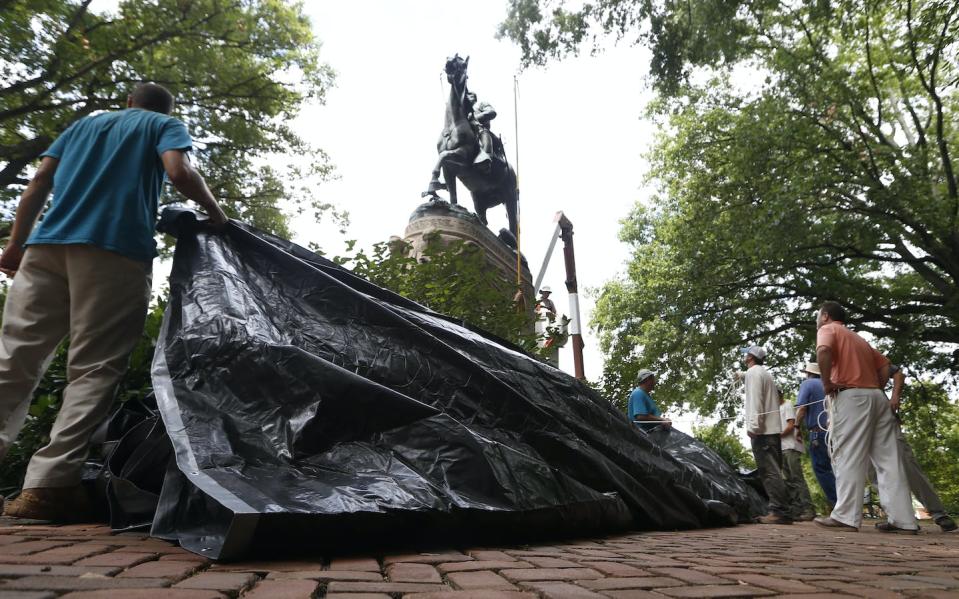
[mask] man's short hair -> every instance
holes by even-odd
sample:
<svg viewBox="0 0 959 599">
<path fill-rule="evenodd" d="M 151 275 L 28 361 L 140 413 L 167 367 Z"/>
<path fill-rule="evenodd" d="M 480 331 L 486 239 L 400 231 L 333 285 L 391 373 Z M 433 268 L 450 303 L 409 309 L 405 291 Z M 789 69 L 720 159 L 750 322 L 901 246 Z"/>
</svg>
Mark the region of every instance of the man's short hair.
<svg viewBox="0 0 959 599">
<path fill-rule="evenodd" d="M 840 303 L 833 301 L 824 301 L 821 306 L 820 311 L 826 313 L 833 321 L 846 322 L 846 311 Z"/>
<path fill-rule="evenodd" d="M 154 83 L 140 83 L 133 91 L 130 97 L 133 107 L 139 108 L 169 115 L 173 111 L 174 98 L 171 92 L 162 86 Z"/>
<path fill-rule="evenodd" d="M 760 358 L 756 356 L 753 354 L 748 354 L 749 356 L 753 358 L 755 364 L 758 365 L 764 365 L 765 359 L 766 358 Z"/>
</svg>

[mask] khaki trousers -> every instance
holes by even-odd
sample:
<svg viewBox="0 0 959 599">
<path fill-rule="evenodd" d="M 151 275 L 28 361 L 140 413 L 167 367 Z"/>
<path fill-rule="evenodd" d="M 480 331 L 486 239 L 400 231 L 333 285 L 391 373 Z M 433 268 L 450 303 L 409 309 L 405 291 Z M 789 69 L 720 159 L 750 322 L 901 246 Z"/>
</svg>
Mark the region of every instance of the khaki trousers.
<svg viewBox="0 0 959 599">
<path fill-rule="evenodd" d="M 918 525 L 912 507 L 910 490 L 900 457 L 897 439 L 897 423 L 884 393 L 878 389 L 857 389 L 842 390 L 831 403 L 830 428 L 831 458 L 836 480 L 837 502 L 831 514 L 832 519 L 858 528 L 862 522 L 863 490 L 867 466 L 870 460 L 876 469 L 880 501 L 892 525 L 906 529 L 916 529 Z"/>
<path fill-rule="evenodd" d="M 28 466 L 24 488 L 73 486 L 80 482 L 82 464 L 87 456 L 90 436 L 109 411 L 116 387 L 127 367 L 129 355 L 141 336 L 151 293 L 151 266 L 90 245 L 35 245 L 28 248 L 7 296 L 0 333 L 0 459 L 4 456 L 22 427 L 34 391 L 59 343 L 68 335 L 67 382 L 60 410 L 52 429 L 50 442 L 35 453 Z"/>
<path fill-rule="evenodd" d="M 912 493 L 917 497 L 931 517 L 935 518 L 948 515 L 944 505 L 931 483 L 919 464 L 901 429 L 901 425 L 897 424 L 897 440 L 901 461 Z M 875 468 L 869 464 L 868 480 L 878 487 L 876 472 Z"/>
</svg>

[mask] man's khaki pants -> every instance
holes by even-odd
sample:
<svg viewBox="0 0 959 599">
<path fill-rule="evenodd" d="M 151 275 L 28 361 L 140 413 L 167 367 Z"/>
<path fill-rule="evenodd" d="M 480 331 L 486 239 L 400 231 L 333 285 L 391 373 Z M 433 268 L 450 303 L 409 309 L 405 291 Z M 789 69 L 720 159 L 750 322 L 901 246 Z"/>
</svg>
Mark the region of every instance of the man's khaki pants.
<svg viewBox="0 0 959 599">
<path fill-rule="evenodd" d="M 836 478 L 837 502 L 831 516 L 835 520 L 858 528 L 862 522 L 863 490 L 867 466 L 871 460 L 877 472 L 879 497 L 890 524 L 903 529 L 916 529 L 918 525 L 913 512 L 910 490 L 900 458 L 897 440 L 897 423 L 884 393 L 878 389 L 862 389 L 854 388 L 839 392 L 831 403 L 830 428 L 832 463 Z"/>
<path fill-rule="evenodd" d="M 933 519 L 948 515 L 944 505 L 931 483 L 919 464 L 910 446 L 902 433 L 901 426 L 897 423 L 897 440 L 901 461 L 911 490 Z M 871 483 L 878 486 L 875 468 L 870 463 L 869 468 L 868 479 Z"/>
<path fill-rule="evenodd" d="M 33 455 L 27 470 L 23 488 L 74 486 L 80 482 L 82 464 L 87 456 L 90 436 L 109 411 L 116 386 L 126 369 L 129 355 L 141 336 L 151 292 L 151 266 L 90 245 L 36 245 L 28 248 L 7 296 L 0 333 L 0 460 L 23 426 L 32 395 L 58 344 L 66 337 L 70 338 L 67 368 L 67 382 L 60 410 L 52 429 L 50 442 Z"/>
</svg>

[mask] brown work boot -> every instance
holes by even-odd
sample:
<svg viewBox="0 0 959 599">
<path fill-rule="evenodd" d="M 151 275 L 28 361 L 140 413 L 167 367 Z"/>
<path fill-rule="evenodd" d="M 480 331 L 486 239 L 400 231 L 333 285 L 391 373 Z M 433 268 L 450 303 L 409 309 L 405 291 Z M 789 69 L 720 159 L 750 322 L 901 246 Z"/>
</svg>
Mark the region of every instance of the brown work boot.
<svg viewBox="0 0 959 599">
<path fill-rule="evenodd" d="M 52 487 L 23 489 L 16 499 L 4 505 L 3 515 L 8 517 L 49 521 L 61 523 L 77 523 L 91 521 L 91 506 L 86 491 L 78 485 L 71 487 Z"/>
<path fill-rule="evenodd" d="M 854 531 L 858 532 L 858 528 L 844 523 L 829 517 L 817 517 L 813 519 L 815 523 L 821 526 L 831 528 Z"/>
<path fill-rule="evenodd" d="M 792 524 L 793 520 L 787 516 L 770 513 L 755 520 L 761 524 Z"/>
</svg>

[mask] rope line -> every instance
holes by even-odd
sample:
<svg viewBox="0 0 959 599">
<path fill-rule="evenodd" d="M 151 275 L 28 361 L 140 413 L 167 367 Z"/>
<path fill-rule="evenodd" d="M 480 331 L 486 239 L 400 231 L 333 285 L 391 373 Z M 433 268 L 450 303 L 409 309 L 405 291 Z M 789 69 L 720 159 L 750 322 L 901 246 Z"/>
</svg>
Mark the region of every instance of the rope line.
<svg viewBox="0 0 959 599">
<path fill-rule="evenodd" d="M 816 422 L 818 426 L 826 435 L 827 452 L 832 460 L 834 453 L 834 436 L 829 434 L 832 421 L 832 394 L 826 394 L 824 399 L 807 403 L 800 407 L 810 406 L 820 404 L 824 404 L 825 409 L 818 414 Z M 722 399 L 731 399 L 731 397 L 738 389 L 739 385 L 735 382 L 727 388 L 725 395 Z M 696 424 L 704 419 L 702 417 L 697 420 L 669 420 L 670 424 Z M 718 418 L 715 424 L 726 421 L 731 421 L 740 417 L 738 416 Z M 757 417 L 775 413 L 780 413 L 780 409 L 757 413 Z M 823 426 L 822 418 L 824 414 L 828 417 L 828 422 L 826 426 Z M 645 421 L 648 424 L 656 421 Z M 644 421 L 635 421 L 640 423 Z"/>
<path fill-rule="evenodd" d="M 670 421 L 674 423 L 695 423 L 699 420 L 677 420 L 671 419 Z M 828 395 L 826 399 L 804 404 L 802 407 L 828 402 Z M 723 421 L 730 420 L 734 420 L 740 416 L 733 416 L 731 417 L 723 417 L 717 419 L 717 423 Z M 761 416 L 780 412 L 780 409 L 758 413 L 757 416 Z M 817 419 L 817 424 L 825 430 L 829 427 L 823 427 Z M 824 411 L 817 418 L 821 418 Z M 827 408 L 828 410 L 828 403 Z"/>
<path fill-rule="evenodd" d="M 830 434 L 830 430 L 832 421 L 832 412 L 833 408 L 832 404 L 833 394 L 826 394 L 824 399 L 807 403 L 799 407 L 804 407 L 819 404 L 824 404 L 825 409 L 818 414 L 816 421 L 818 426 L 826 435 L 826 448 L 831 460 L 834 459 L 835 448 L 834 447 L 834 436 Z M 702 421 L 703 417 L 697 420 L 669 420 L 669 424 L 695 424 Z M 738 389 L 738 385 L 734 382 L 727 390 L 723 399 L 729 399 L 732 394 Z M 740 417 L 738 416 L 718 418 L 715 424 L 726 421 L 731 421 Z M 780 409 L 757 413 L 757 417 L 775 413 L 780 413 Z M 828 419 L 828 424 L 823 426 L 822 418 L 825 413 Z M 657 421 L 634 421 L 641 424 L 644 423 L 647 425 Z M 647 430 L 652 430 L 664 425 L 666 423 L 660 423 Z"/>
</svg>

